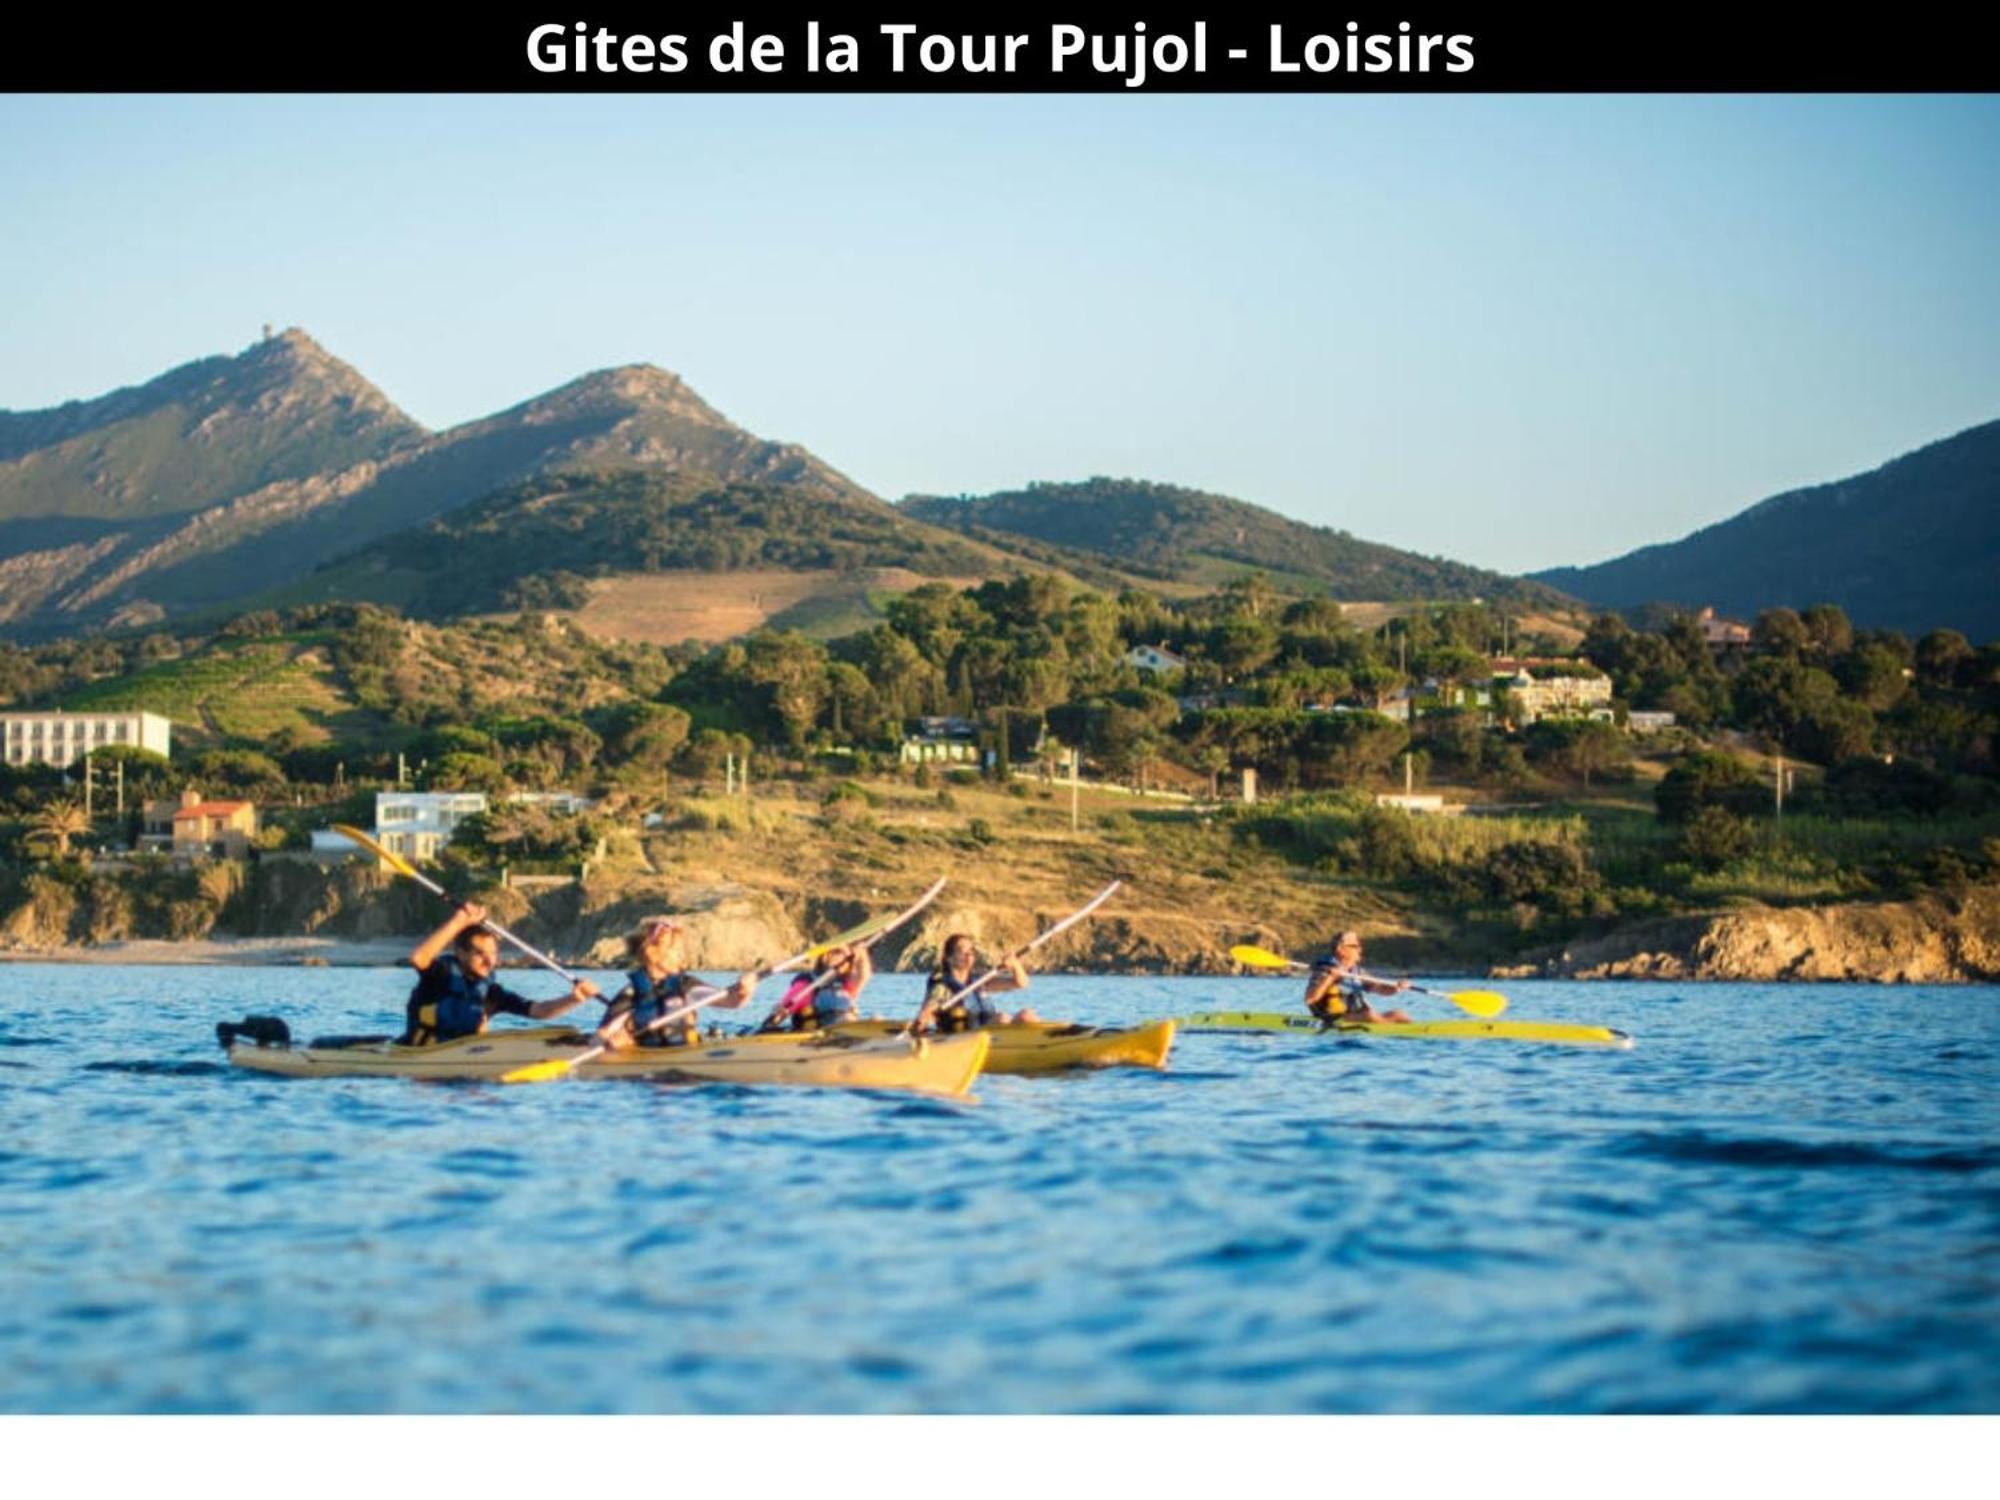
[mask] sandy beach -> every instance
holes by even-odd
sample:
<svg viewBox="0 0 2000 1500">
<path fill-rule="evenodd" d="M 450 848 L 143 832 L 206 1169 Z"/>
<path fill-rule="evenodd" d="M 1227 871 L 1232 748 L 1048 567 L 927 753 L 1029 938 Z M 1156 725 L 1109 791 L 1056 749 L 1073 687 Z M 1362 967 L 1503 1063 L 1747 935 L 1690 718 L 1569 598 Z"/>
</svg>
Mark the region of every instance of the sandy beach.
<svg viewBox="0 0 2000 1500">
<path fill-rule="evenodd" d="M 406 936 L 363 940 L 301 937 L 188 940 L 133 940 L 46 950 L 0 949 L 0 961 L 120 965 L 178 965 L 375 967 L 392 966 L 404 961 L 419 938 Z"/>
</svg>

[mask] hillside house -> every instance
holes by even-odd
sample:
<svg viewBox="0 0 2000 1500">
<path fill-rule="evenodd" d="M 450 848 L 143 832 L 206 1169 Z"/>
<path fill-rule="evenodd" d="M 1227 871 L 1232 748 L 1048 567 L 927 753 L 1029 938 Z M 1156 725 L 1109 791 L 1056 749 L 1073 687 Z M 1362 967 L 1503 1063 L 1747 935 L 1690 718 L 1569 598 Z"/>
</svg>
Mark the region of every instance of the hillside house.
<svg viewBox="0 0 2000 1500">
<path fill-rule="evenodd" d="M 257 839 L 258 823 L 254 803 L 240 800 L 202 801 L 191 792 L 184 794 L 183 802 L 171 816 L 171 850 L 176 859 L 216 858 L 247 859 Z"/>
<path fill-rule="evenodd" d="M 1524 669 L 1499 685 L 1519 703 L 1523 726 L 1545 717 L 1583 717 L 1609 720 L 1614 717 L 1611 706 L 1613 691 L 1609 677 L 1569 675 L 1535 678 Z"/>
<path fill-rule="evenodd" d="M 385 791 L 377 793 L 373 836 L 383 847 L 406 859 L 417 861 L 434 859 L 441 848 L 450 843 L 460 822 L 488 810 L 488 799 L 483 792 L 430 792 Z"/>
<path fill-rule="evenodd" d="M 977 725 L 970 720 L 953 717 L 934 716 L 918 718 L 899 746 L 899 758 L 905 764 L 928 763 L 966 764 L 977 765 L 980 759 Z"/>
<path fill-rule="evenodd" d="M 0 712 L 0 759 L 12 767 L 36 763 L 67 767 L 88 753 L 115 745 L 152 751 L 164 757 L 170 756 L 171 724 L 164 716 L 145 711 L 82 713 L 52 712 Z"/>
<path fill-rule="evenodd" d="M 1704 606 L 1695 617 L 1695 622 L 1705 643 L 1712 649 L 1747 649 L 1751 642 L 1752 632 L 1750 626 L 1718 616 L 1712 606 Z"/>
</svg>

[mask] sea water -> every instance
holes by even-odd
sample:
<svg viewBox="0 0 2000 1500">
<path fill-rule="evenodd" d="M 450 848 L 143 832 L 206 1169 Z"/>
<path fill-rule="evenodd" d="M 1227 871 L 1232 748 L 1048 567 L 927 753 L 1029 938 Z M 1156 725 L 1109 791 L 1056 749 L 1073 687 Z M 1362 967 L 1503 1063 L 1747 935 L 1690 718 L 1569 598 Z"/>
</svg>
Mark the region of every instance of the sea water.
<svg viewBox="0 0 2000 1500">
<path fill-rule="evenodd" d="M 1509 982 L 1512 1016 L 1612 1024 L 1637 1038 L 1631 1052 L 1506 1043 L 1182 1034 L 1166 1070 L 980 1079 L 974 1103 L 875 1093 L 575 1081 L 516 1087 L 363 1079 L 280 1080 L 225 1067 L 214 1022 L 275 1011 L 301 1036 L 394 1028 L 408 977 L 389 970 L 86 967 L 0 966 L 0 1410 L 15 1412 L 1963 1412 L 2000 1408 L 2000 989 Z M 1288 1009 L 1297 986 L 1265 980 L 1047 978 L 1028 994 L 1043 1015 L 1109 1024 L 1215 1008 Z M 864 996 L 878 1013 L 913 1009 L 917 980 L 891 974 Z"/>
</svg>

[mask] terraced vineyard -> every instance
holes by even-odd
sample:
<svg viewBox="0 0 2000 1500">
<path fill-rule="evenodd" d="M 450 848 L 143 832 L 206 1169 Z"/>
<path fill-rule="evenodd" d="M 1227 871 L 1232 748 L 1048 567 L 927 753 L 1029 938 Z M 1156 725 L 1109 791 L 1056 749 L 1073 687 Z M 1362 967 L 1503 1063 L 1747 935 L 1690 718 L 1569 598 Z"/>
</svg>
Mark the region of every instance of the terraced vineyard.
<svg viewBox="0 0 2000 1500">
<path fill-rule="evenodd" d="M 62 706 L 73 711 L 144 709 L 169 717 L 176 733 L 200 741 L 228 739 L 266 741 L 286 731 L 300 744 L 322 743 L 331 737 L 328 721 L 353 710 L 319 641 L 310 638 L 276 637 L 218 645 L 195 656 L 159 663 L 114 681 L 90 685 L 69 693 Z"/>
</svg>

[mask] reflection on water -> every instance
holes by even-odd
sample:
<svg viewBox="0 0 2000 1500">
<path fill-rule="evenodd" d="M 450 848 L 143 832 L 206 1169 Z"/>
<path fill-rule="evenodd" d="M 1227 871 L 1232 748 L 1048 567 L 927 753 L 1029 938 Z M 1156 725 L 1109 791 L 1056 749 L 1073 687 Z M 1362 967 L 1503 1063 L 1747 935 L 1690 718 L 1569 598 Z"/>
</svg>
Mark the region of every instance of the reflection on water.
<svg viewBox="0 0 2000 1500">
<path fill-rule="evenodd" d="M 1900 990 L 1887 1026 L 1878 989 L 1515 983 L 1512 1014 L 1617 1025 L 1639 1038 L 1635 1051 L 1276 1036 L 1182 1036 L 1169 1072 L 982 1079 L 976 1105 L 872 1094 L 574 1082 L 526 1088 L 251 1077 L 220 1066 L 212 1023 L 251 1011 L 283 1013 L 301 1035 L 393 1025 L 403 983 L 390 971 L 88 968 L 0 966 L 0 1408 L 13 1411 L 1955 1411 L 2000 1405 L 2000 996 L 1990 989 Z M 1038 1009 L 1093 1022 L 1292 1003 L 1292 987 L 1268 981 L 1038 979 Z M 914 1006 L 916 980 L 889 975 L 869 998 Z"/>
</svg>

